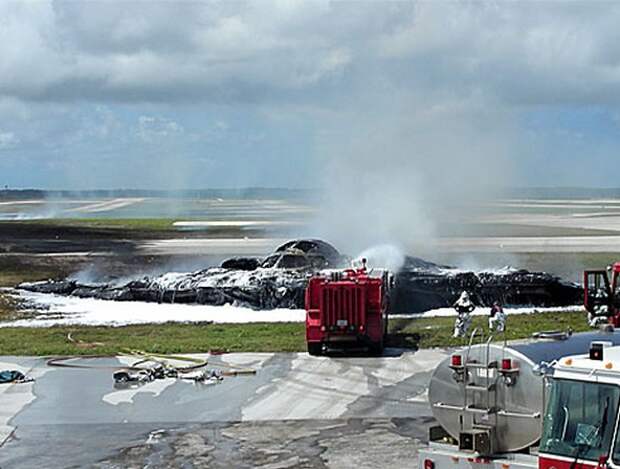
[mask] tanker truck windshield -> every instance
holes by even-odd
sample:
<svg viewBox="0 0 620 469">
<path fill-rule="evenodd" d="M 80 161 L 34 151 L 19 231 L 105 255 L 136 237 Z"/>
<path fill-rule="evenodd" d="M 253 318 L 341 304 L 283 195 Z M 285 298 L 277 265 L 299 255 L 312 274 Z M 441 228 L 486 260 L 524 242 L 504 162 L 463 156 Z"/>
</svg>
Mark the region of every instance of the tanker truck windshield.
<svg viewBox="0 0 620 469">
<path fill-rule="evenodd" d="M 545 416 L 540 448 L 541 453 L 579 459 L 598 461 L 600 457 L 609 456 L 611 442 L 615 427 L 620 393 L 620 387 L 609 384 L 557 379 L 552 381 L 550 396 Z"/>
</svg>

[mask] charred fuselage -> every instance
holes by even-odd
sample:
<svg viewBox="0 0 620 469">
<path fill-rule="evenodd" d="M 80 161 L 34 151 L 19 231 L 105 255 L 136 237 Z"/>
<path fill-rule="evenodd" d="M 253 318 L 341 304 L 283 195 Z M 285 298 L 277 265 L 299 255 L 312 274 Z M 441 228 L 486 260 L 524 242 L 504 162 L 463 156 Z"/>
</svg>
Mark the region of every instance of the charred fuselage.
<svg viewBox="0 0 620 469">
<path fill-rule="evenodd" d="M 189 273 L 167 273 L 159 276 L 145 277 L 122 284 L 113 282 L 86 285 L 73 280 L 47 281 L 21 284 L 18 288 L 30 291 L 111 300 L 209 304 L 213 305 L 234 304 L 257 309 L 304 308 L 304 291 L 311 276 L 320 270 L 345 266 L 351 261 L 329 244 L 319 240 L 293 240 L 281 246 L 265 258 L 234 258 L 224 261 L 220 266 Z M 459 270 L 407 256 L 404 263 L 395 276 L 395 285 L 392 295 L 391 313 L 417 313 L 438 308 L 451 306 L 462 291 L 467 290 L 477 305 L 487 306 L 498 300 L 505 305 L 521 305 L 547 307 L 581 304 L 583 292 L 582 287 L 546 273 L 509 269 L 476 272 Z"/>
</svg>

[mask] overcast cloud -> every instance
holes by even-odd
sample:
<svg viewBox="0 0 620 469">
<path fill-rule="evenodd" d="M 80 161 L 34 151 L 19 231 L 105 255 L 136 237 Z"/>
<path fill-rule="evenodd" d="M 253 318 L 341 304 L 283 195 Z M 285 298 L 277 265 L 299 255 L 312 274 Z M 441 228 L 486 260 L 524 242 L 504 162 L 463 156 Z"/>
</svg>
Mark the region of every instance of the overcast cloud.
<svg viewBox="0 0 620 469">
<path fill-rule="evenodd" d="M 370 167 L 380 153 L 381 167 L 399 168 L 398 177 L 421 184 L 443 172 L 437 193 L 465 190 L 459 181 L 477 176 L 470 168 L 485 168 L 483 180 L 522 185 L 618 185 L 610 166 L 615 164 L 620 143 L 620 4 L 602 1 L 510 2 L 496 1 L 422 2 L 372 1 L 342 2 L 289 0 L 188 2 L 54 1 L 0 2 L 0 168 L 3 185 L 34 187 L 218 187 L 251 186 L 323 187 L 326 178 L 323 169 L 328 167 L 344 180 L 342 187 L 359 185 L 360 177 L 343 177 L 349 167 Z M 375 170 L 366 190 L 376 187 L 383 174 Z"/>
</svg>

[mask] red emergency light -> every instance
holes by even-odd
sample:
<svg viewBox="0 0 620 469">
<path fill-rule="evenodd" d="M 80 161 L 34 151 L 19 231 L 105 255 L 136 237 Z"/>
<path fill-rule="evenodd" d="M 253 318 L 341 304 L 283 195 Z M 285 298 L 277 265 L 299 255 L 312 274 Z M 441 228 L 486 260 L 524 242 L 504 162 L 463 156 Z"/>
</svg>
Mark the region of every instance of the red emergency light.
<svg viewBox="0 0 620 469">
<path fill-rule="evenodd" d="M 590 361 L 591 360 L 595 360 L 602 361 L 603 359 L 603 353 L 604 347 L 602 343 L 598 342 L 593 342 L 590 347 L 589 354 Z"/>
<path fill-rule="evenodd" d="M 509 358 L 503 358 L 501 364 L 501 369 L 505 371 L 510 370 L 513 368 L 512 365 L 512 360 Z"/>
<path fill-rule="evenodd" d="M 453 354 L 451 357 L 451 365 L 454 367 L 458 367 L 462 366 L 462 356 L 459 354 Z"/>
</svg>

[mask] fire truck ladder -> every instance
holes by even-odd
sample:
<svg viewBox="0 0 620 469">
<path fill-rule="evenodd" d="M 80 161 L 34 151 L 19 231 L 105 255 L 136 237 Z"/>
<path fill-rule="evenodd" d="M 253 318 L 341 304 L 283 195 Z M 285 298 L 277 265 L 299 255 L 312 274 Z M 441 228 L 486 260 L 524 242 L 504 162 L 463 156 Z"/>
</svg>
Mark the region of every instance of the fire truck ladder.
<svg viewBox="0 0 620 469">
<path fill-rule="evenodd" d="M 489 417 L 497 412 L 495 404 L 496 398 L 495 394 L 497 377 L 497 370 L 498 365 L 496 361 L 490 361 L 490 345 L 493 339 L 492 333 L 485 342 L 484 338 L 484 332 L 482 328 L 477 328 L 471 333 L 469 344 L 465 356 L 464 365 L 464 374 L 462 382 L 463 410 L 472 415 L 472 426 L 489 425 Z M 478 361 L 470 360 L 470 354 L 472 346 L 477 335 L 480 335 L 480 345 L 485 345 L 484 354 L 484 360 Z M 478 417 L 484 422 L 476 422 Z"/>
<path fill-rule="evenodd" d="M 506 373 L 510 373 L 515 370 L 501 370 L 501 363 L 498 358 L 492 359 L 491 346 L 494 336 L 490 334 L 486 341 L 483 329 L 477 328 L 471 334 L 462 362 L 450 366 L 454 372 L 454 376 L 461 389 L 462 402 L 458 404 L 437 402 L 432 406 L 442 409 L 459 413 L 461 432 L 482 432 L 493 436 L 494 429 L 498 424 L 498 419 L 540 418 L 540 412 L 524 413 L 504 408 L 501 401 L 503 386 L 500 390 L 500 384 Z M 506 339 L 504 333 L 504 347 L 506 347 Z M 479 344 L 474 343 L 479 336 Z M 474 348 L 474 344 L 480 346 Z M 497 357 L 496 352 L 492 355 Z"/>
</svg>

